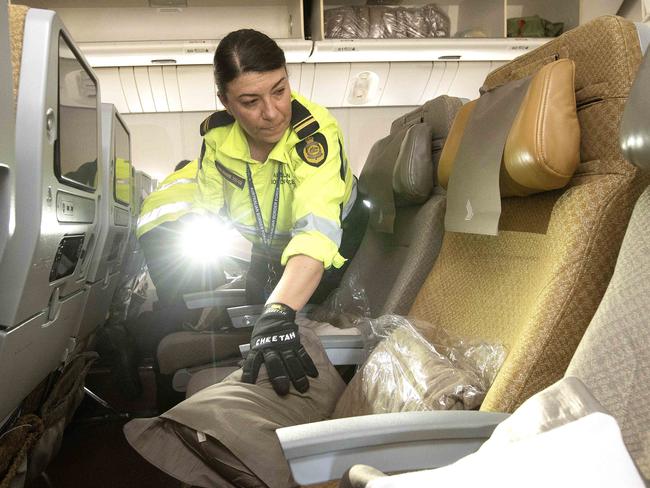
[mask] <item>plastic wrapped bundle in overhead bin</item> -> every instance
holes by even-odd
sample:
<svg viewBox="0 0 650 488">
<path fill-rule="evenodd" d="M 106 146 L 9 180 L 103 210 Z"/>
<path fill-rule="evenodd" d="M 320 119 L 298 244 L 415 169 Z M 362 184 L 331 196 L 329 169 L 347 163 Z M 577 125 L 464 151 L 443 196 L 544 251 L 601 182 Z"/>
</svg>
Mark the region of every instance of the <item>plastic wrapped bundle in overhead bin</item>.
<svg viewBox="0 0 650 488">
<path fill-rule="evenodd" d="M 373 38 L 382 39 L 450 37 L 450 22 L 448 17 L 442 9 L 435 4 L 430 4 L 419 7 L 411 7 L 376 5 L 371 5 L 359 7 L 342 7 L 325 10 L 325 38 L 354 39 Z"/>
<path fill-rule="evenodd" d="M 427 24 L 429 29 L 429 33 L 428 37 L 450 37 L 450 22 L 449 18 L 443 10 L 437 4 L 429 4 L 423 7 L 422 7 L 424 19 Z M 418 37 L 414 35 L 408 37 Z"/>
<path fill-rule="evenodd" d="M 325 38 L 348 39 L 362 38 L 368 36 L 368 22 L 367 7 L 365 16 L 359 15 L 358 8 L 352 7 L 341 7 L 325 11 Z"/>
</svg>

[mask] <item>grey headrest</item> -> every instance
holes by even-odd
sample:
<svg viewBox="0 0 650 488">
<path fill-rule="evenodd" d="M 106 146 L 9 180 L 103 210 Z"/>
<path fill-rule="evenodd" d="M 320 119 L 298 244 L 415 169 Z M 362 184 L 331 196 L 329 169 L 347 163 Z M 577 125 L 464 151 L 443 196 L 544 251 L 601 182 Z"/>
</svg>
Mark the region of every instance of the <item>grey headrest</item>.
<svg viewBox="0 0 650 488">
<path fill-rule="evenodd" d="M 360 179 L 361 189 L 372 200 L 387 200 L 391 198 L 390 190 L 386 192 L 386 187 L 392 183 L 394 202 L 396 207 L 423 203 L 427 200 L 433 188 L 434 178 L 434 172 L 432 154 L 431 128 L 423 123 L 416 123 L 389 135 L 374 144 L 362 171 Z"/>
<path fill-rule="evenodd" d="M 457 112 L 463 104 L 462 99 L 445 95 L 442 95 L 426 102 L 426 103 L 410 112 L 400 117 L 393 122 L 391 128 L 391 134 L 411 125 L 424 122 L 432 128 L 434 139 L 439 138 L 446 138 Z"/>
<path fill-rule="evenodd" d="M 633 164 L 645 169 L 650 169 L 650 57 L 647 51 L 643 59 L 630 92 L 621 122 L 620 135 L 620 142 L 622 151 L 626 159 Z"/>
<path fill-rule="evenodd" d="M 395 196 L 395 205 L 398 207 L 425 203 L 433 190 L 434 172 L 432 157 L 432 130 L 430 126 L 424 123 L 418 123 L 396 134 L 398 140 L 401 134 L 402 138 L 399 153 L 393 171 L 393 189 Z"/>
</svg>

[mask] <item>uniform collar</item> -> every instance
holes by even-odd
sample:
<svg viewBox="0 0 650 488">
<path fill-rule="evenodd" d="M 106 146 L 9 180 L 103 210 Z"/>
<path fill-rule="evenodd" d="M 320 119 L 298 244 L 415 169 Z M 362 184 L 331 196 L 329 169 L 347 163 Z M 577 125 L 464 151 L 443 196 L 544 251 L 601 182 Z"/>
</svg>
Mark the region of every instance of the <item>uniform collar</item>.
<svg viewBox="0 0 650 488">
<path fill-rule="evenodd" d="M 259 162 L 252 159 L 250 154 L 250 150 L 244 130 L 236 120 L 232 125 L 231 129 L 219 148 L 219 151 L 231 158 L 254 164 L 260 164 Z M 291 127 L 287 127 L 281 138 L 274 146 L 269 154 L 268 158 L 283 163 L 287 163 L 286 152 L 287 145 L 292 133 Z"/>
</svg>

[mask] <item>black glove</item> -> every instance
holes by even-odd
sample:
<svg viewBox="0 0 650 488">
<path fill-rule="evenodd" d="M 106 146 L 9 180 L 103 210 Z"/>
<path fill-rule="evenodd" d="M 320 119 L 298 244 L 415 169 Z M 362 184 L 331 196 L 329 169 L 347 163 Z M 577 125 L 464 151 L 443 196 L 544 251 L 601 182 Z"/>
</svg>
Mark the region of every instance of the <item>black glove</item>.
<svg viewBox="0 0 650 488">
<path fill-rule="evenodd" d="M 266 364 L 267 371 L 273 387 L 277 394 L 284 395 L 289 393 L 290 386 L 289 379 L 298 392 L 305 393 L 309 388 L 309 381 L 306 376 L 318 377 L 318 372 L 312 360 L 300 342 L 298 327 L 295 322 L 296 312 L 286 305 L 279 303 L 266 304 L 263 312 L 254 326 L 250 345 L 250 351 L 244 362 L 242 378 L 243 382 L 255 384 L 262 363 Z"/>
</svg>

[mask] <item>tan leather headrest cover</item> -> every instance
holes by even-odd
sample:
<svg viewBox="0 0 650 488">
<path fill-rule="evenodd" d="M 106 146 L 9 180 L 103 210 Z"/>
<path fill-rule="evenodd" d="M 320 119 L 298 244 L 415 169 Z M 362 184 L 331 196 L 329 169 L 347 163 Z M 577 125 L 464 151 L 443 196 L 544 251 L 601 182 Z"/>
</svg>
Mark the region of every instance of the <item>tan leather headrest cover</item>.
<svg viewBox="0 0 650 488">
<path fill-rule="evenodd" d="M 574 87 L 575 66 L 572 60 L 562 59 L 543 66 L 532 80 L 510 130 L 504 149 L 500 179 L 501 196 L 523 196 L 564 187 L 570 180 L 580 161 L 580 129 L 577 116 Z M 442 153 L 438 168 L 438 182 L 446 189 L 456 155 L 476 101 L 472 101 L 462 107 L 454 121 Z"/>
<path fill-rule="evenodd" d="M 452 125 L 441 154 L 438 166 L 438 182 L 443 188 L 447 189 L 448 183 L 456 156 L 468 121 L 472 112 L 476 105 L 476 100 L 467 103 L 461 107 L 456 116 Z"/>
</svg>

